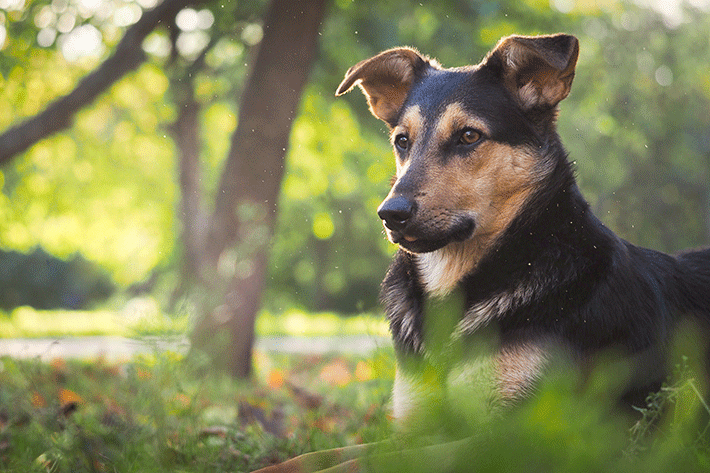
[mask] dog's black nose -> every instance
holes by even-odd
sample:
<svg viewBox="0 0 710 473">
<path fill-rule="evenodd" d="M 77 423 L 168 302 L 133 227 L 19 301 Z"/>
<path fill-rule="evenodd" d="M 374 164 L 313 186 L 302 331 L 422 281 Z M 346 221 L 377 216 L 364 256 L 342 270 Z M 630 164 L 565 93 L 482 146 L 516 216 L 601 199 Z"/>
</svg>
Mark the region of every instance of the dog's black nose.
<svg viewBox="0 0 710 473">
<path fill-rule="evenodd" d="M 400 196 L 385 200 L 381 205 L 377 211 L 378 215 L 384 222 L 386 227 L 392 230 L 400 231 L 406 226 L 407 222 L 413 215 L 415 207 L 415 203 L 407 198 Z"/>
</svg>

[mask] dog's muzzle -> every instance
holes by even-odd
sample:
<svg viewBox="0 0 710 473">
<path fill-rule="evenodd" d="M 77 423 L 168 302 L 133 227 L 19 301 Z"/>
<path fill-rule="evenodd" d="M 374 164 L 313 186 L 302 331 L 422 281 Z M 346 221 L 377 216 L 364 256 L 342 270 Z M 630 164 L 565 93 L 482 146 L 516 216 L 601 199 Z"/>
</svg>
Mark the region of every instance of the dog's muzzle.
<svg viewBox="0 0 710 473">
<path fill-rule="evenodd" d="M 421 215 L 416 201 L 400 195 L 385 200 L 377 210 L 378 215 L 382 220 L 387 231 L 388 237 L 392 243 L 398 244 L 408 251 L 416 253 L 423 253 L 436 250 L 454 241 L 463 241 L 471 237 L 476 227 L 474 217 L 466 213 L 456 212 L 450 212 L 447 219 L 437 218 L 433 216 Z"/>
</svg>

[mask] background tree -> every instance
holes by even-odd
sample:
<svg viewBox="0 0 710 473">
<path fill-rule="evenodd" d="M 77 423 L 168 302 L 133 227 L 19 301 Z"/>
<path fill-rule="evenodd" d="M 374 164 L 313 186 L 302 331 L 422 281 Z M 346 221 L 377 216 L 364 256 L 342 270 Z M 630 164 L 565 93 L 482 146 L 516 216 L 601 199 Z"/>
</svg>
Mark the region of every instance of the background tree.
<svg viewBox="0 0 710 473">
<path fill-rule="evenodd" d="M 325 11 L 325 0 L 273 0 L 265 19 L 263 39 L 241 101 L 239 119 L 215 199 L 213 215 L 208 222 L 206 237 L 185 240 L 189 253 L 201 254 L 198 277 L 211 289 L 224 287 L 223 303 L 201 318 L 193 336 L 193 347 L 215 349 L 231 373 L 241 378 L 250 375 L 255 318 L 260 308 L 284 165 L 290 132 L 301 94 L 315 57 L 318 31 Z M 227 327 L 226 350 L 215 343 L 215 328 Z M 205 246 L 192 249 L 189 245 L 203 242 Z"/>
<path fill-rule="evenodd" d="M 301 93 L 315 56 L 317 34 L 325 9 L 325 0 L 307 1 L 273 0 L 266 15 L 263 36 L 253 68 L 242 97 L 239 121 L 214 203 L 214 211 L 207 221 L 200 200 L 198 159 L 199 127 L 197 116 L 199 105 L 194 98 L 192 78 L 205 64 L 205 55 L 220 37 L 215 36 L 188 67 L 188 74 L 177 80 L 178 117 L 172 129 L 180 151 L 180 178 L 182 190 L 183 239 L 186 265 L 182 276 L 208 291 L 211 297 L 201 300 L 201 318 L 193 336 L 194 347 L 209 348 L 233 375 L 244 378 L 250 374 L 254 323 L 260 304 L 284 161 L 291 125 Z M 172 63 L 177 59 L 177 15 L 188 3 L 183 0 L 167 0 L 145 15 L 125 33 L 114 54 L 84 79 L 67 95 L 54 102 L 41 113 L 0 135 L 0 146 L 4 145 L 0 160 L 6 160 L 54 132 L 69 126 L 72 115 L 89 103 L 124 74 L 138 66 L 145 58 L 141 42 L 161 22 L 172 26 Z M 215 330 L 222 330 L 224 337 L 216 336 Z"/>
<path fill-rule="evenodd" d="M 142 46 L 143 41 L 160 23 L 172 23 L 177 13 L 194 0 L 166 0 L 155 8 L 149 11 L 138 21 L 128 29 L 116 47 L 114 53 L 94 71 L 86 76 L 70 93 L 53 102 L 39 114 L 8 130 L 0 136 L 0 165 L 42 139 L 71 125 L 71 119 L 75 113 L 93 102 L 95 98 L 127 73 L 138 67 L 146 58 Z"/>
</svg>

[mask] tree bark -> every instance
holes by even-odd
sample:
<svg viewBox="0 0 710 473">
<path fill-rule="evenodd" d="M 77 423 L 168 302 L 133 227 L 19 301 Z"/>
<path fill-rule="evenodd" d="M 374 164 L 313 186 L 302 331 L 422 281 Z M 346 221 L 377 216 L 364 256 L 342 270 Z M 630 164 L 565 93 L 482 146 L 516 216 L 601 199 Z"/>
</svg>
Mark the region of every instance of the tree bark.
<svg viewBox="0 0 710 473">
<path fill-rule="evenodd" d="M 181 194 L 179 217 L 182 224 L 181 234 L 182 248 L 182 271 L 179 287 L 175 293 L 182 293 L 189 287 L 201 281 L 202 264 L 201 260 L 205 253 L 205 247 L 208 218 L 203 204 L 201 180 L 200 155 L 201 142 L 200 135 L 200 116 L 201 107 L 195 98 L 192 75 L 189 71 L 176 80 L 171 80 L 171 86 L 175 99 L 178 116 L 170 129 L 175 142 L 179 158 L 179 179 Z"/>
<path fill-rule="evenodd" d="M 164 0 L 161 4 L 143 14 L 140 20 L 129 28 L 117 46 L 113 54 L 96 69 L 85 77 L 69 94 L 54 101 L 41 113 L 6 131 L 0 135 L 0 166 L 42 139 L 71 125 L 73 116 L 127 73 L 137 68 L 146 59 L 141 45 L 146 36 L 162 23 L 172 20 L 179 11 L 190 4 L 199 3 L 199 0 Z"/>
<path fill-rule="evenodd" d="M 215 201 L 215 207 L 207 237 L 206 256 L 213 273 L 221 282 L 216 282 L 213 287 L 224 284 L 225 294 L 224 303 L 205 317 L 193 334 L 193 344 L 200 348 L 208 347 L 215 338 L 215 326 L 226 332 L 226 351 L 222 361 L 232 375 L 243 378 L 250 376 L 255 317 L 260 307 L 267 268 L 270 242 L 274 227 L 277 204 L 290 132 L 304 86 L 316 55 L 318 31 L 325 12 L 326 0 L 272 0 L 264 24 L 264 33 L 254 65 L 242 97 L 238 122 Z"/>
</svg>

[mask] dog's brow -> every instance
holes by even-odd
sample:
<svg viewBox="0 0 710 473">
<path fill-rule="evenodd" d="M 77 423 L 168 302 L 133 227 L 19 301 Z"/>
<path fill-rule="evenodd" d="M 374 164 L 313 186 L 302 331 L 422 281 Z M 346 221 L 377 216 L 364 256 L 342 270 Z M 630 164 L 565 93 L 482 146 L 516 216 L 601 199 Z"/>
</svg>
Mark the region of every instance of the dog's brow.
<svg viewBox="0 0 710 473">
<path fill-rule="evenodd" d="M 424 118 L 421 113 L 420 105 L 414 105 L 406 109 L 399 122 L 399 123 L 392 131 L 391 136 L 393 140 L 398 135 L 406 132 L 412 140 L 419 134 L 424 124 Z"/>
<path fill-rule="evenodd" d="M 457 103 L 453 103 L 448 105 L 444 111 L 438 116 L 435 131 L 435 136 L 438 141 L 446 140 L 453 134 L 464 128 L 468 127 L 476 129 L 490 136 L 490 131 L 486 123 L 481 119 L 465 111 L 461 104 Z"/>
</svg>

